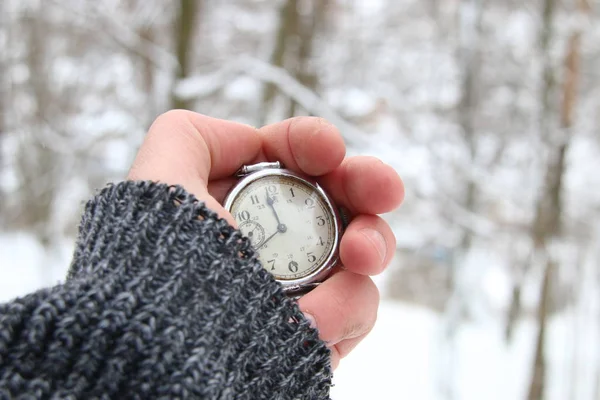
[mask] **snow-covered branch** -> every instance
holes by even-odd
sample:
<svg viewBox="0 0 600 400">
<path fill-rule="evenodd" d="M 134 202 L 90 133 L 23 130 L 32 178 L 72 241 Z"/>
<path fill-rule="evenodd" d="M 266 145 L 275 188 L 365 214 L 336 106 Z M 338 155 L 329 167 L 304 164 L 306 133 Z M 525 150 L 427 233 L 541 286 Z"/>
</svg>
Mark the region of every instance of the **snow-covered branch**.
<svg viewBox="0 0 600 400">
<path fill-rule="evenodd" d="M 356 146 L 363 146 L 368 145 L 367 135 L 357 127 L 347 121 L 331 106 L 313 91 L 309 89 L 288 73 L 285 69 L 277 67 L 256 58 L 248 56 L 242 56 L 226 64 L 218 71 L 202 76 L 195 76 L 176 83 L 174 95 L 187 100 L 205 97 L 215 92 L 230 82 L 235 77 L 241 75 L 248 75 L 262 82 L 274 84 L 284 94 L 295 101 L 310 113 L 324 118 L 336 125 L 349 145 Z"/>
<path fill-rule="evenodd" d="M 226 64 L 216 71 L 202 75 L 196 75 L 177 81 L 174 86 L 173 93 L 176 97 L 182 100 L 187 101 L 208 97 L 221 89 L 236 77 L 240 75 L 239 68 L 232 62 Z"/>
<path fill-rule="evenodd" d="M 290 75 L 287 71 L 255 58 L 247 56 L 242 56 L 239 61 L 239 65 L 242 71 L 259 80 L 273 84 L 279 88 L 279 90 L 295 101 L 312 114 L 320 116 L 326 119 L 337 126 L 348 143 L 355 146 L 363 146 L 368 144 L 366 135 L 357 127 L 347 121 L 337 113 L 335 109 L 319 96 Z"/>
<path fill-rule="evenodd" d="M 135 54 L 137 54 L 147 59 L 155 66 L 160 69 L 167 70 L 174 70 L 178 65 L 177 60 L 173 54 L 161 46 L 157 45 L 142 37 L 136 32 L 130 28 L 128 23 L 118 18 L 115 13 L 109 14 L 100 4 L 90 3 L 83 3 L 87 6 L 92 7 L 94 12 L 90 17 L 90 14 L 70 5 L 68 6 L 62 2 L 58 1 L 54 1 L 55 5 L 76 16 L 79 20 L 88 21 L 81 26 L 96 32 L 100 32 L 114 42 L 120 46 Z"/>
</svg>

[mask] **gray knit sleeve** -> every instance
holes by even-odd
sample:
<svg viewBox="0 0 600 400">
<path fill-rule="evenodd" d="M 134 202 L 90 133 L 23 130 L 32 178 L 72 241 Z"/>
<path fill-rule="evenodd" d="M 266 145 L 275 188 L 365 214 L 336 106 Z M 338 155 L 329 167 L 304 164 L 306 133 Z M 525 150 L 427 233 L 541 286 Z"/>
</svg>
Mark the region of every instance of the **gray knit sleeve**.
<svg viewBox="0 0 600 400">
<path fill-rule="evenodd" d="M 146 182 L 124 182 L 106 187 L 86 205 L 72 265 L 66 282 L 0 305 L 0 399 L 24 398 L 31 399 L 114 399 L 318 399 L 329 398 L 331 375 L 328 349 L 304 318 L 295 303 L 287 298 L 269 273 L 262 268 L 248 242 L 234 229 L 181 188 Z"/>
</svg>

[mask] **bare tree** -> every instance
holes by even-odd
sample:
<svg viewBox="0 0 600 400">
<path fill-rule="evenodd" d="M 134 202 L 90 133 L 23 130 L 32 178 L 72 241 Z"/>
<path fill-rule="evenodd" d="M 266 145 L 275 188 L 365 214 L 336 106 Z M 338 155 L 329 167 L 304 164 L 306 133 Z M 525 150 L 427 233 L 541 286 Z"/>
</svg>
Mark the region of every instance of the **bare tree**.
<svg viewBox="0 0 600 400">
<path fill-rule="evenodd" d="M 542 93 L 542 133 L 547 139 L 549 154 L 546 166 L 545 181 L 538 201 L 532 232 L 536 253 L 544 255 L 541 259 L 545 261 L 537 318 L 538 328 L 532 378 L 528 396 L 529 400 L 543 400 L 545 387 L 547 363 L 545 353 L 549 307 L 552 295 L 552 285 L 558 266 L 553 254 L 548 251 L 549 239 L 561 236 L 562 203 L 564 179 L 566 168 L 565 160 L 570 144 L 580 77 L 581 33 L 579 29 L 572 33 L 568 41 L 564 66 L 564 80 L 562 88 L 562 103 L 560 107 L 560 128 L 556 130 L 551 114 L 554 109 L 552 102 L 555 86 L 554 71 L 548 56 L 548 51 L 553 35 L 552 27 L 554 11 L 556 6 L 554 0 L 546 0 L 544 6 L 544 22 L 541 45 L 546 61 L 544 71 L 544 85 Z M 582 12 L 589 12 L 589 6 L 586 0 L 578 0 L 578 9 Z"/>
<path fill-rule="evenodd" d="M 50 246 L 52 241 L 51 232 L 48 228 L 51 215 L 54 196 L 59 181 L 56 154 L 44 144 L 44 133 L 48 129 L 49 121 L 53 120 L 53 95 L 49 86 L 46 59 L 46 45 L 43 37 L 48 29 L 40 8 L 31 8 L 23 18 L 23 25 L 26 30 L 27 49 L 26 62 L 31 71 L 28 85 L 35 100 L 35 109 L 28 122 L 29 134 L 22 137 L 21 144 L 19 148 L 18 171 L 22 182 L 29 183 L 20 186 L 19 195 L 19 208 L 21 212 L 17 214 L 19 220 L 14 222 L 21 226 L 34 230 L 45 246 Z"/>
<path fill-rule="evenodd" d="M 475 163 L 477 148 L 476 116 L 477 112 L 478 82 L 480 66 L 480 40 L 484 0 L 462 0 L 458 9 L 458 38 L 457 59 L 461 74 L 460 87 L 461 96 L 456 109 L 458 123 L 461 128 L 463 141 L 467 151 L 468 159 L 464 161 L 467 165 Z M 452 374 L 456 360 L 455 338 L 461 322 L 467 312 L 469 285 L 463 278 L 467 275 L 464 270 L 469 252 L 472 248 L 473 234 L 470 229 L 464 228 L 461 234 L 461 241 L 458 251 L 453 255 L 448 273 L 447 286 L 451 293 L 445 309 L 446 319 L 445 323 L 447 360 L 446 371 L 442 383 L 442 390 L 446 398 L 452 399 L 456 396 L 454 375 Z M 477 187 L 475 182 L 470 176 L 466 176 L 463 182 L 464 188 L 464 196 L 456 202 L 465 210 L 470 213 L 475 212 Z"/>
<path fill-rule="evenodd" d="M 178 62 L 178 67 L 176 73 L 176 81 L 182 80 L 190 76 L 192 69 L 192 63 L 194 54 L 193 49 L 194 33 L 197 32 L 197 19 L 199 13 L 202 8 L 202 1 L 198 0 L 179 0 L 178 10 L 174 26 L 176 54 Z M 183 100 L 173 94 L 172 107 L 178 109 L 192 109 L 193 105 L 189 101 Z"/>
<path fill-rule="evenodd" d="M 308 3 L 311 7 L 301 16 L 299 24 L 296 24 L 298 45 L 297 56 L 297 61 L 290 68 L 293 76 L 306 87 L 313 91 L 317 91 L 318 81 L 318 77 L 315 70 L 310 65 L 310 61 L 312 54 L 316 37 L 320 32 L 322 27 L 326 20 L 328 3 L 328 0 L 321 0 Z M 290 105 L 289 116 L 294 116 L 297 112 L 298 106 L 297 102 L 291 100 Z"/>
<path fill-rule="evenodd" d="M 459 31 L 460 36 L 458 54 L 462 74 L 461 87 L 461 97 L 457 109 L 458 119 L 468 153 L 469 159 L 465 161 L 469 164 L 475 163 L 477 152 L 477 145 L 476 118 L 478 111 L 478 82 L 481 59 L 480 39 L 482 26 L 482 16 L 484 5 L 484 0 L 463 0 L 459 9 L 460 26 Z M 475 212 L 477 191 L 476 182 L 472 179 L 467 179 L 463 198 L 460 202 L 467 211 Z M 466 253 L 471 247 L 473 237 L 471 231 L 467 229 L 463 232 L 461 245 L 462 251 Z M 451 274 L 450 279 L 450 287 L 454 279 Z"/>
<path fill-rule="evenodd" d="M 276 40 L 274 49 L 271 58 L 270 63 L 277 67 L 285 68 L 285 61 L 286 51 L 290 46 L 290 40 L 293 40 L 294 35 L 297 31 L 298 19 L 298 0 L 286 0 L 280 11 L 279 26 L 276 35 Z M 271 108 L 277 93 L 276 88 L 273 84 L 267 84 L 264 88 L 262 103 L 263 109 L 261 121 L 261 125 L 265 124 L 267 119 L 267 115 Z"/>
<path fill-rule="evenodd" d="M 286 69 L 290 74 L 306 87 L 314 91 L 319 83 L 315 71 L 311 70 L 309 62 L 312 55 L 315 38 L 324 22 L 329 1 L 317 1 L 313 0 L 304 2 L 297 0 L 286 0 L 280 10 L 279 25 L 276 34 L 276 39 L 270 62 L 274 66 Z M 278 92 L 274 84 L 265 84 L 262 101 L 263 107 L 261 125 L 266 122 L 268 114 L 272 109 Z M 297 102 L 292 99 L 285 99 L 288 106 L 285 112 L 284 118 L 294 116 L 299 108 Z M 301 4 L 310 6 L 303 11 Z"/>
</svg>

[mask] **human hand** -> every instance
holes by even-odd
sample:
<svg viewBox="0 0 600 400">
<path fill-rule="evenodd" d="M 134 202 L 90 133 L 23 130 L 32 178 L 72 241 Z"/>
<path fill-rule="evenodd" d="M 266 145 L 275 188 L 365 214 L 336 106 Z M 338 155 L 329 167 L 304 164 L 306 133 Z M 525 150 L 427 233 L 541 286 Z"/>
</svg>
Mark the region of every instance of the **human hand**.
<svg viewBox="0 0 600 400">
<path fill-rule="evenodd" d="M 344 268 L 337 271 L 327 280 L 299 300 L 299 307 L 310 320 L 314 322 L 321 338 L 331 348 L 333 369 L 369 333 L 375 323 L 379 301 L 378 289 L 369 276 L 380 274 L 389 263 L 395 251 L 395 238 L 389 225 L 376 214 L 388 212 L 399 206 L 404 196 L 403 182 L 391 167 L 372 157 L 357 157 L 345 158 L 345 146 L 338 130 L 323 119 L 311 117 L 297 117 L 257 129 L 246 125 L 212 118 L 188 111 L 174 110 L 161 115 L 152 125 L 128 175 L 130 180 L 148 180 L 182 186 L 235 227 L 235 220 L 221 205 L 226 194 L 236 181 L 232 176 L 242 165 L 266 161 L 280 161 L 289 169 L 315 177 L 337 204 L 348 209 L 353 217 L 341 240 L 340 258 Z"/>
</svg>

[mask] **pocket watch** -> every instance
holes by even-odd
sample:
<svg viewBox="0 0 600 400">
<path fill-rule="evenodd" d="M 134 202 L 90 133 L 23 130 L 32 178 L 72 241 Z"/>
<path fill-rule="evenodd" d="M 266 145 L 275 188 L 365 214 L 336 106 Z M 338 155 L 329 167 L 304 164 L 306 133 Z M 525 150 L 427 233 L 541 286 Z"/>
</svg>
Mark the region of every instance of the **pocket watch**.
<svg viewBox="0 0 600 400">
<path fill-rule="evenodd" d="M 264 268 L 273 275 L 276 280 L 281 283 L 287 295 L 298 297 L 308 292 L 326 279 L 338 261 L 339 245 L 346 221 L 346 213 L 338 209 L 330 197 L 315 180 L 284 168 L 280 162 L 264 162 L 256 164 L 244 166 L 236 173 L 236 177 L 240 178 L 225 198 L 224 207 L 234 217 L 242 234 L 248 238 Z"/>
</svg>

